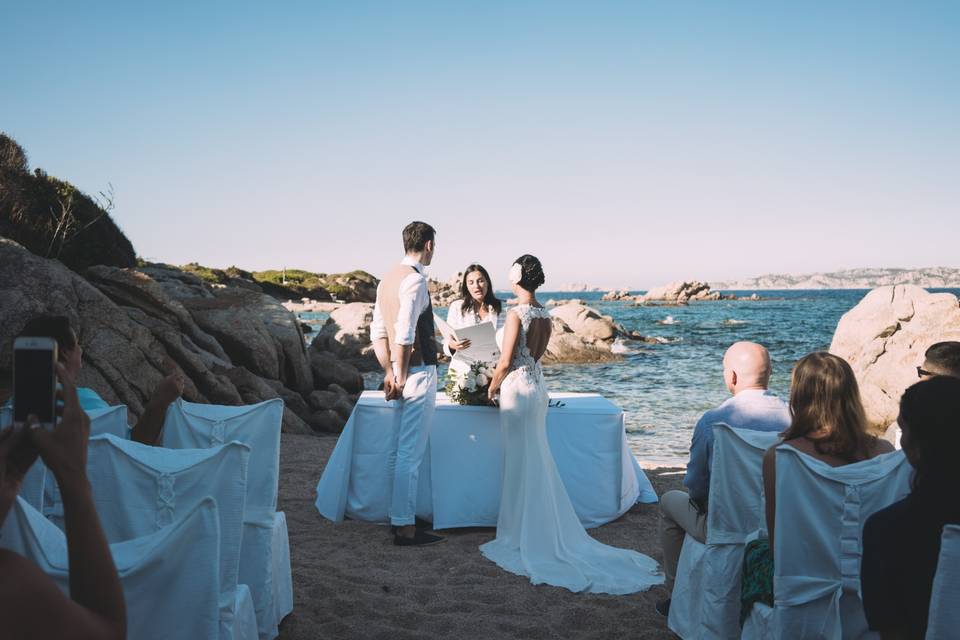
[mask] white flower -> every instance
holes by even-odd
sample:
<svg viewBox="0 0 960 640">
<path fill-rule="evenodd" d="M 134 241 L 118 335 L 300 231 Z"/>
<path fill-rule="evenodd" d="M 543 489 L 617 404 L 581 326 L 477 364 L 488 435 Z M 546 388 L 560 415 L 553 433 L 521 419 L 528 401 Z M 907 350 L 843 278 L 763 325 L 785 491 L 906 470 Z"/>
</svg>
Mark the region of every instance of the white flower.
<svg viewBox="0 0 960 640">
<path fill-rule="evenodd" d="M 518 263 L 514 263 L 511 268 L 508 274 L 508 281 L 513 284 L 517 284 L 521 281 L 522 277 L 522 266 Z"/>
<path fill-rule="evenodd" d="M 488 377 L 482 373 L 477 376 L 476 381 L 477 385 L 482 387 L 487 385 L 489 381 Z"/>
<path fill-rule="evenodd" d="M 477 386 L 476 382 L 477 381 L 472 379 L 468 379 L 466 384 L 466 388 L 468 392 L 472 392 L 476 391 Z"/>
</svg>

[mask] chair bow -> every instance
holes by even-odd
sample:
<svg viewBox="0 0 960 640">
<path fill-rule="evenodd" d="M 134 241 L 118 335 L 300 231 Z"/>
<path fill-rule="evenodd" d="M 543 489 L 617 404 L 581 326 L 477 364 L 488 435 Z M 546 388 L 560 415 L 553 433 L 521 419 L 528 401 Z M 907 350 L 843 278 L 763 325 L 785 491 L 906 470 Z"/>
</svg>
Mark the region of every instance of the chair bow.
<svg viewBox="0 0 960 640">
<path fill-rule="evenodd" d="M 172 524 L 174 519 L 175 501 L 176 494 L 174 488 L 175 478 L 172 474 L 164 473 L 157 478 L 157 511 L 156 522 L 158 529 Z"/>
</svg>

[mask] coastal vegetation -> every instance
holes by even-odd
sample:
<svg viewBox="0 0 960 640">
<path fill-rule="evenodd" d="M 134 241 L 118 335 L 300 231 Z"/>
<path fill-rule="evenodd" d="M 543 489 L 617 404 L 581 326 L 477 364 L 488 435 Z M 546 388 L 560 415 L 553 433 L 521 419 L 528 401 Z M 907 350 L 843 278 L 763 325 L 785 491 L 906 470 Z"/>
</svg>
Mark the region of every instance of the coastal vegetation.
<svg viewBox="0 0 960 640">
<path fill-rule="evenodd" d="M 49 175 L 38 167 L 30 172 L 26 153 L 15 140 L 0 131 L 0 236 L 16 241 L 37 255 L 57 259 L 73 270 L 80 271 L 97 263 L 120 267 L 133 267 L 136 262 L 136 256 L 131 243 L 109 215 L 113 205 L 112 188 L 100 193 L 96 199 L 87 195 L 68 182 Z"/>
</svg>

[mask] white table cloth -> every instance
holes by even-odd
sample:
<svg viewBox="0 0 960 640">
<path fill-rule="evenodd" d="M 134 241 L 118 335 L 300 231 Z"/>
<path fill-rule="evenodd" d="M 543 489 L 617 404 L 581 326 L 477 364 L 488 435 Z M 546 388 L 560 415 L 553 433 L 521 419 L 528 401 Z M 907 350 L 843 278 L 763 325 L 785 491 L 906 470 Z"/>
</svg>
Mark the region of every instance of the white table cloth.
<svg viewBox="0 0 960 640">
<path fill-rule="evenodd" d="M 559 472 L 581 522 L 587 527 L 596 527 L 619 517 L 637 502 L 656 503 L 657 494 L 627 447 L 623 411 L 608 400 L 596 394 L 557 393 L 550 398 L 564 405 L 548 409 L 547 434 Z M 436 529 L 478 526 L 496 526 L 501 489 L 501 442 L 498 409 L 490 407 L 452 405 L 444 394 L 439 394 L 428 449 L 420 474 L 417 515 L 433 522 Z M 342 433 L 317 486 L 317 510 L 330 520 L 339 521 L 346 517 L 360 520 L 387 523 L 392 483 L 390 464 L 392 430 L 397 428 L 399 417 L 395 402 L 384 402 L 382 391 L 364 391 Z"/>
</svg>

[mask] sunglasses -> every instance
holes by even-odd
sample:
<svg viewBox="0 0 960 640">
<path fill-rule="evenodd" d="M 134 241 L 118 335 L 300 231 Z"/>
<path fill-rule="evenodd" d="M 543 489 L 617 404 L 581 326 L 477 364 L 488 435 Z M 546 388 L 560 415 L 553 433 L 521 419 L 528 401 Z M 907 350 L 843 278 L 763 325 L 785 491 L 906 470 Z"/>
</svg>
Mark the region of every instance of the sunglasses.
<svg viewBox="0 0 960 640">
<path fill-rule="evenodd" d="M 934 376 L 938 374 L 925 370 L 920 366 L 916 367 L 918 378 L 922 378 L 926 376 Z"/>
</svg>

